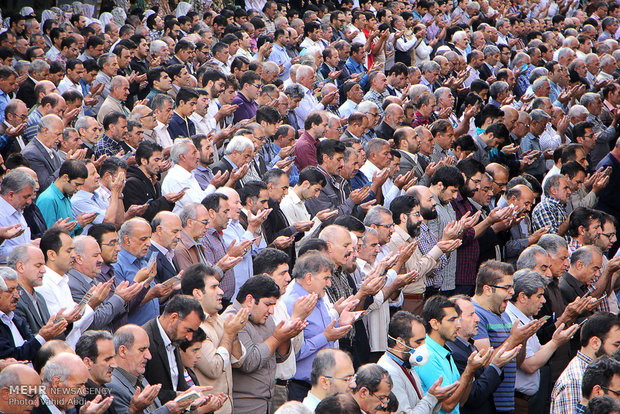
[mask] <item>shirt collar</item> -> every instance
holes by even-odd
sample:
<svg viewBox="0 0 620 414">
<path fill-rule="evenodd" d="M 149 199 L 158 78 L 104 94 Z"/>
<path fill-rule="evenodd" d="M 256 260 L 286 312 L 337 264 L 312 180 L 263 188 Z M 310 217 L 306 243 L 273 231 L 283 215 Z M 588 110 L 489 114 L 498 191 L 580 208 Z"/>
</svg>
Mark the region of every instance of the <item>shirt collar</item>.
<svg viewBox="0 0 620 414">
<path fill-rule="evenodd" d="M 289 198 L 294 205 L 297 205 L 304 204 L 304 203 L 301 199 L 292 188 L 290 192 L 289 190 L 287 197 L 289 197 Z"/>
<path fill-rule="evenodd" d="M 238 169 L 238 168 L 234 162 L 232 162 L 228 156 L 224 156 L 223 158 L 232 165 L 234 169 Z"/>
<path fill-rule="evenodd" d="M 141 382 L 142 376 L 136 376 L 130 373 L 124 369 L 120 367 L 116 367 L 116 370 L 131 383 L 134 387 L 134 388 L 138 386 Z"/>
<path fill-rule="evenodd" d="M 170 350 L 169 349 L 174 347 L 174 346 L 162 326 L 160 322 L 159 317 L 156 318 L 156 323 L 165 346 L 166 350 Z"/>
<path fill-rule="evenodd" d="M 46 271 L 44 277 L 51 281 L 53 283 L 57 285 L 61 284 L 63 282 L 68 281 L 68 277 L 65 273 L 65 275 L 61 275 L 56 272 L 50 268 L 46 265 L 45 267 Z"/>
</svg>

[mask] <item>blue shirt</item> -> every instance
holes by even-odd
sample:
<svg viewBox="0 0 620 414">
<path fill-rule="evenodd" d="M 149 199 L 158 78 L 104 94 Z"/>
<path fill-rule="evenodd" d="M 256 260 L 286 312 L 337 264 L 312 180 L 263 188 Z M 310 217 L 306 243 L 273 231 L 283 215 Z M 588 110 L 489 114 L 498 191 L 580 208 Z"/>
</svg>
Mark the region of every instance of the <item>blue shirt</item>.
<svg viewBox="0 0 620 414">
<path fill-rule="evenodd" d="M 7 256 L 13 249 L 15 247 L 21 244 L 30 243 L 31 239 L 31 232 L 24 217 L 22 212 L 15 210 L 9 203 L 5 201 L 3 197 L 0 197 L 0 227 L 5 227 L 14 225 L 19 223 L 26 230 L 20 236 L 3 241 L 0 245 L 0 264 L 6 265 L 7 261 Z"/>
<path fill-rule="evenodd" d="M 11 99 L 9 95 L 1 90 L 0 91 L 0 123 L 4 122 L 5 116 L 5 109 Z"/>
<path fill-rule="evenodd" d="M 267 59 L 279 65 L 283 64 L 284 70 L 278 77 L 283 81 L 289 78 L 290 69 L 291 65 L 291 59 L 288 54 L 285 48 L 281 46 L 274 42 L 271 53 Z"/>
<path fill-rule="evenodd" d="M 40 210 L 49 229 L 60 219 L 69 218 L 72 222 L 74 219 L 71 201 L 67 196 L 62 193 L 55 183 L 52 183 L 37 199 L 36 204 Z M 78 223 L 72 232 L 72 236 L 78 234 L 82 231 L 82 227 Z"/>
<path fill-rule="evenodd" d="M 90 213 L 95 212 L 97 215 L 91 224 L 99 224 L 103 223 L 109 204 L 97 193 L 90 193 L 80 189 L 79 191 L 71 197 L 72 211 L 73 214 L 76 218 L 79 214 L 86 213 Z M 91 225 L 87 225 L 84 229 L 85 232 Z"/>
<path fill-rule="evenodd" d="M 365 92 L 368 81 L 368 71 L 363 64 L 357 62 L 349 56 L 345 64 L 351 75 L 359 73 L 364 73 L 364 75 L 361 79 L 359 84 Z"/>
<path fill-rule="evenodd" d="M 460 374 L 450 351 L 445 347 L 441 345 L 427 335 L 425 341 L 430 356 L 428 362 L 424 365 L 414 367 L 420 378 L 425 393 L 441 375 L 443 377 L 442 386 L 447 386 L 459 380 Z M 458 404 L 450 413 L 460 413 Z M 447 413 L 440 409 L 439 413 Z"/>
<path fill-rule="evenodd" d="M 267 162 L 270 169 L 275 168 L 276 163 L 283 159 L 277 154 L 280 152 L 281 148 L 277 145 L 275 143 L 271 143 L 271 148 L 269 156 L 273 155 L 273 157 Z M 299 170 L 293 162 L 289 175 L 289 184 L 291 187 L 296 185 L 298 181 L 299 177 Z"/>
<path fill-rule="evenodd" d="M 482 307 L 474 301 L 473 302 L 476 313 L 480 318 L 478 334 L 472 339 L 489 339 L 490 345 L 496 349 L 510 336 L 510 331 L 512 327 L 512 322 L 505 312 L 500 316 Z M 513 360 L 503 367 L 504 376 L 503 380 L 497 389 L 494 394 L 494 399 L 495 405 L 498 411 L 512 411 L 514 408 L 514 397 L 516 373 L 516 360 Z"/>
<path fill-rule="evenodd" d="M 535 137 L 531 132 L 527 132 L 529 133 L 522 139 L 520 146 L 523 153 L 532 150 L 543 151 L 540 144 L 539 137 Z M 529 166 L 524 169 L 524 171 L 535 176 L 542 176 L 545 174 L 546 170 L 544 155 L 541 153 L 539 157 Z"/>
<path fill-rule="evenodd" d="M 235 289 L 232 298 L 236 298 L 240 288 L 249 278 L 253 276 L 253 262 L 252 257 L 258 253 L 258 249 L 254 242 L 250 251 L 244 255 L 241 262 L 234 267 L 235 285 Z M 250 240 L 254 238 L 253 234 L 245 230 L 238 220 L 235 221 L 229 220 L 227 228 L 223 230 L 223 239 L 226 246 L 229 247 L 234 239 L 237 246 L 241 241 Z M 262 249 L 266 247 L 265 240 L 261 238 Z"/>
<path fill-rule="evenodd" d="M 310 385 L 310 374 L 313 360 L 320 349 L 327 348 L 336 348 L 336 343 L 328 341 L 323 332 L 332 321 L 325 303 L 323 297 L 319 297 L 316 305 L 312 312 L 306 320 L 308 323 L 307 327 L 303 330 L 304 341 L 299 351 L 296 355 L 296 372 L 293 379 L 305 381 Z M 292 314 L 294 304 L 297 299 L 310 294 L 303 287 L 294 281 L 292 289 L 286 292 L 282 299 L 286 306 L 288 313 Z"/>
<path fill-rule="evenodd" d="M 132 283 L 137 272 L 142 268 L 146 267 L 148 261 L 148 257 L 138 258 L 122 248 L 118 255 L 117 262 L 112 265 L 116 278 L 119 283 L 126 280 Z M 159 316 L 159 299 L 153 299 L 143 305 L 140 305 L 134 312 L 129 314 L 128 319 L 128 323 L 141 326 L 150 320 Z M 149 287 L 153 287 L 156 285 L 152 280 Z"/>
</svg>

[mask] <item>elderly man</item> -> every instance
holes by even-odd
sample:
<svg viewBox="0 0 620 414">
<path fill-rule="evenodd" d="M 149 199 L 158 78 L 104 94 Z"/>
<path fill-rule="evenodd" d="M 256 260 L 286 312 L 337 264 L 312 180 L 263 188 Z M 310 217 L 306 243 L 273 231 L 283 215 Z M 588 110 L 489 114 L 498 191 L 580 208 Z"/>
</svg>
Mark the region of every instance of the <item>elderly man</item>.
<svg viewBox="0 0 620 414">
<path fill-rule="evenodd" d="M 103 155 L 114 156 L 123 151 L 125 153 L 129 153 L 133 152 L 132 148 L 126 143 L 126 137 L 128 133 L 127 128 L 127 117 L 123 112 L 111 111 L 103 118 L 102 123 L 104 129 L 104 133 L 94 147 L 94 155 L 99 158 Z"/>
<path fill-rule="evenodd" d="M 122 327 L 117 330 L 113 338 L 114 348 L 116 352 L 116 366 L 112 373 L 112 379 L 106 386 L 114 398 L 112 406 L 117 413 L 126 414 L 134 412 L 141 412 L 145 414 L 179 414 L 190 405 L 191 401 L 180 403 L 169 401 L 163 405 L 157 396 L 163 386 L 159 383 L 151 386 L 144 376 L 147 364 L 152 357 L 150 350 L 150 342 L 148 334 L 142 327 L 130 324 Z"/>
<path fill-rule="evenodd" d="M 177 214 L 189 203 L 199 203 L 208 195 L 214 192 L 217 186 L 224 184 L 222 178 L 226 178 L 219 172 L 215 174 L 207 188 L 203 190 L 198 182 L 192 172 L 198 165 L 199 152 L 189 137 L 182 139 L 177 139 L 171 148 L 170 153 L 170 158 L 175 165 L 169 170 L 161 186 L 163 195 L 165 196 L 171 193 L 185 192 L 183 197 L 175 203 L 173 212 Z"/>
<path fill-rule="evenodd" d="M 103 102 L 97 114 L 97 122 L 103 123 L 105 116 L 113 112 L 118 112 L 122 113 L 126 116 L 129 116 L 130 111 L 124 104 L 124 103 L 129 95 L 129 82 L 124 76 L 115 76 L 110 83 L 110 92 Z"/>
<path fill-rule="evenodd" d="M 181 220 L 177 215 L 168 211 L 162 211 L 157 214 L 151 223 L 153 231 L 151 237 L 151 245 L 149 248 L 149 255 L 153 254 L 157 255 L 157 274 L 155 279 L 158 283 L 162 283 L 177 275 L 179 272 L 174 260 L 174 251 L 180 240 L 180 235 L 182 228 Z"/>
<path fill-rule="evenodd" d="M 404 123 L 405 119 L 404 111 L 401 105 L 395 104 L 390 104 L 385 108 L 384 119 L 375 129 L 378 138 L 382 138 L 386 140 L 391 139 L 396 129 L 398 129 Z"/>
<path fill-rule="evenodd" d="M 311 373 L 312 386 L 303 402 L 303 403 L 310 411 L 314 411 L 319 403 L 327 397 L 336 393 L 347 393 L 354 385 L 355 372 L 351 358 L 347 353 L 337 349 L 328 349 L 330 348 L 319 351 L 313 361 Z"/>
<path fill-rule="evenodd" d="M 28 110 L 26 105 L 22 100 L 14 99 L 9 101 L 5 109 L 5 119 L 0 125 L 0 153 L 6 158 L 11 152 L 20 152 L 25 148 L 26 144 L 22 135 L 25 129 L 26 123 L 25 120 Z"/>
<path fill-rule="evenodd" d="M 112 266 L 115 275 L 118 280 L 138 283 L 145 282 L 145 288 L 149 288 L 142 300 L 141 305 L 129 310 L 128 322 L 135 322 L 143 324 L 159 315 L 160 300 L 164 302 L 172 292 L 173 285 L 156 284 L 152 279 L 156 263 L 147 266 L 146 256 L 150 248 L 151 226 L 146 220 L 140 218 L 133 218 L 123 223 L 118 233 L 121 249 L 116 262 Z"/>
<path fill-rule="evenodd" d="M 13 269 L 5 267 L 0 267 L 0 312 L 2 312 L 2 317 L 0 320 L 0 359 L 12 358 L 22 361 L 32 361 L 43 344 L 59 335 L 66 329 L 67 323 L 65 320 L 54 322 L 54 318 L 49 318 L 34 336 L 27 325 L 27 321 L 14 313 L 18 302 L 19 295 L 17 274 Z"/>
<path fill-rule="evenodd" d="M 37 395 L 33 398 L 26 394 L 8 392 L 10 387 L 24 387 L 27 389 L 34 389 L 39 387 L 41 383 L 40 375 L 31 367 L 23 364 L 12 364 L 2 370 L 0 374 L 0 388 L 3 392 L 0 395 L 0 411 L 6 414 L 21 414 L 31 412 L 35 405 L 39 404 L 39 399 Z"/>
<path fill-rule="evenodd" d="M 67 410 L 75 409 L 75 404 L 79 396 L 81 396 L 85 390 L 85 385 L 89 377 L 89 370 L 79 356 L 67 352 L 63 352 L 53 357 L 47 361 L 43 369 L 42 380 L 42 388 L 39 393 L 40 399 L 40 405 L 34 409 L 32 413 L 42 414 L 50 412 L 64 412 Z M 96 403 L 91 401 L 91 408 L 95 409 L 99 409 L 103 412 L 111 405 L 113 398 L 107 397 Z"/>
<path fill-rule="evenodd" d="M 532 211 L 532 229 L 535 231 L 546 226 L 550 232 L 564 235 L 568 228 L 568 215 L 566 211 L 566 206 L 570 199 L 571 192 L 569 187 L 567 178 L 562 175 L 555 175 L 548 178 L 543 189 L 545 197 Z"/>
<path fill-rule="evenodd" d="M 97 242 L 92 236 L 76 236 L 74 241 L 75 261 L 72 269 L 67 272 L 69 276 L 69 285 L 73 299 L 77 304 L 93 288 L 100 289 L 95 278 L 100 274 L 103 261 L 101 255 L 101 250 Z M 94 314 L 90 329 L 110 329 L 111 322 L 127 311 L 125 305 L 136 296 L 142 289 L 137 283 L 130 286 L 127 281 L 117 286 L 112 295 L 97 299 L 93 304 Z M 112 282 L 108 281 L 105 290 L 109 289 Z"/>
<path fill-rule="evenodd" d="M 6 264 L 8 255 L 14 247 L 24 243 L 29 243 L 31 238 L 31 231 L 27 224 L 23 214 L 24 209 L 33 202 L 33 198 L 37 184 L 35 180 L 26 172 L 22 170 L 14 170 L 3 177 L 0 187 L 0 227 L 7 227 L 11 229 L 13 237 L 3 242 L 0 246 L 0 264 Z"/>
<path fill-rule="evenodd" d="M 379 365 L 375 364 L 368 364 L 359 368 L 356 374 L 355 382 L 355 386 L 352 391 L 353 397 L 362 411 L 367 414 L 376 414 L 382 411 L 385 407 L 392 389 L 393 383 L 388 371 Z"/>
<path fill-rule="evenodd" d="M 57 115 L 51 114 L 42 117 L 38 124 L 38 132 L 35 138 L 31 140 L 22 152 L 23 156 L 29 161 L 30 167 L 37 171 L 40 188 L 41 193 L 53 182 L 54 178 L 62 163 L 60 155 L 55 149 L 58 145 L 60 141 L 64 127 L 63 121 Z"/>
</svg>

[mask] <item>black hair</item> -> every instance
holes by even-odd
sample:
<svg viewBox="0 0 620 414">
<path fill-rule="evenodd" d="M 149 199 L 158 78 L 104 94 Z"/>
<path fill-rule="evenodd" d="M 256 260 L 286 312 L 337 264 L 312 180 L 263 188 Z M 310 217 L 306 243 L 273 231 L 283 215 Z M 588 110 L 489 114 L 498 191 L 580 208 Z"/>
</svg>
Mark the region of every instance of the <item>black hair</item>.
<svg viewBox="0 0 620 414">
<path fill-rule="evenodd" d="M 280 250 L 273 248 L 265 248 L 256 255 L 253 260 L 253 275 L 265 274 L 269 275 L 273 273 L 277 267 L 283 264 L 288 264 L 290 260 L 289 255 Z"/>
<path fill-rule="evenodd" d="M 252 296 L 257 305 L 262 298 L 270 298 L 272 297 L 278 299 L 280 296 L 280 288 L 273 279 L 265 275 L 256 275 L 247 280 L 241 287 L 236 298 L 238 302 L 243 303 L 248 295 Z"/>
</svg>

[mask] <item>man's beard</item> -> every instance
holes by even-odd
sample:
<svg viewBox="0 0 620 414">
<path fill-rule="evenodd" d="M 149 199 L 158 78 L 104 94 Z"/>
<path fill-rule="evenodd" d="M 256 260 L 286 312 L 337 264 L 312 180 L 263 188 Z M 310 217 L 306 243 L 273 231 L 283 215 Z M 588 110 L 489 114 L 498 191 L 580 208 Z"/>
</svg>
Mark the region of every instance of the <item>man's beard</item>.
<svg viewBox="0 0 620 414">
<path fill-rule="evenodd" d="M 420 222 L 416 223 L 412 223 L 410 219 L 408 219 L 406 224 L 406 228 L 408 233 L 412 238 L 416 238 L 419 236 L 420 232 Z"/>
<path fill-rule="evenodd" d="M 437 218 L 438 214 L 436 210 L 437 209 L 422 207 L 421 205 L 420 210 L 420 212 L 423 219 L 428 220 L 432 220 Z"/>
<path fill-rule="evenodd" d="M 465 199 L 473 197 L 474 193 L 474 191 L 469 189 L 467 186 L 467 185 L 460 187 L 459 191 L 462 197 Z"/>
</svg>

